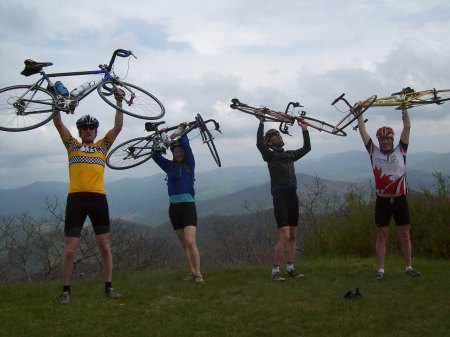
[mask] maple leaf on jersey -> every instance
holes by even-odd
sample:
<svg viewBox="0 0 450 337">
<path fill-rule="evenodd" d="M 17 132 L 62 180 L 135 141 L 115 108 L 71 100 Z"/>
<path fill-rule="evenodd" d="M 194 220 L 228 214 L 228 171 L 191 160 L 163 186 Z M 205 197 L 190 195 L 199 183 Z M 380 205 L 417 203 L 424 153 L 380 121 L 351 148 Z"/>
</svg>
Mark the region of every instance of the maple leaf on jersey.
<svg viewBox="0 0 450 337">
<path fill-rule="evenodd" d="M 382 170 L 378 168 L 375 168 L 373 171 L 374 173 L 376 185 L 376 189 L 379 190 L 383 190 L 393 182 L 390 178 L 390 176 L 388 175 L 382 175 Z"/>
</svg>

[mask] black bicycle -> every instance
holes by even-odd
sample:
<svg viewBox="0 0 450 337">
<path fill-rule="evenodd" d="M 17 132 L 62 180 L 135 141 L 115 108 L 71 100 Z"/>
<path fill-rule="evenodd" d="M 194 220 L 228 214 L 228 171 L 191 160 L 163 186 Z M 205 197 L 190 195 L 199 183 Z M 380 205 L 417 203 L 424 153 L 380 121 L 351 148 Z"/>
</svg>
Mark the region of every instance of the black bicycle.
<svg viewBox="0 0 450 337">
<path fill-rule="evenodd" d="M 108 65 L 104 64 L 99 65 L 97 70 L 72 72 L 52 73 L 47 73 L 42 69 L 54 64 L 50 62 L 38 62 L 31 60 L 25 60 L 25 69 L 20 73 L 25 76 L 40 74 L 39 80 L 30 85 L 17 85 L 0 89 L 0 130 L 7 131 L 24 131 L 33 129 L 48 123 L 53 117 L 56 111 L 62 111 L 73 114 L 79 102 L 95 90 L 104 101 L 115 109 L 134 117 L 149 120 L 156 120 L 165 115 L 165 109 L 163 105 L 154 95 L 135 85 L 122 81 L 113 71 L 113 67 L 116 57 L 135 57 L 131 51 L 118 49 L 114 52 Z M 84 82 L 83 91 L 68 93 L 53 92 L 47 88 L 51 78 L 55 78 L 81 75 L 101 75 L 102 77 L 98 82 Z M 123 107 L 117 107 L 114 93 L 121 91 L 123 98 Z"/>
<path fill-rule="evenodd" d="M 295 121 L 301 121 L 305 123 L 309 126 L 317 130 L 339 136 L 346 136 L 345 132 L 341 130 L 337 132 L 335 131 L 335 127 L 327 122 L 306 116 L 306 111 L 297 109 L 304 107 L 297 102 L 289 102 L 284 112 L 276 111 L 266 107 L 261 107 L 259 108 L 253 107 L 241 102 L 237 98 L 233 98 L 230 107 L 238 110 L 258 117 L 261 116 L 266 120 L 274 122 L 280 122 L 279 131 L 285 134 L 289 134 L 289 127 L 294 125 Z"/>
<path fill-rule="evenodd" d="M 213 126 L 212 130 L 220 132 L 219 123 L 212 119 L 204 121 L 201 115 L 197 114 L 194 121 L 186 123 L 186 127 L 183 132 L 179 133 L 175 139 L 171 140 L 168 135 L 168 132 L 176 130 L 180 125 L 159 129 L 160 125 L 165 123 L 164 121 L 154 122 L 149 122 L 145 123 L 145 130 L 152 133 L 149 136 L 136 138 L 126 141 L 113 149 L 108 153 L 106 161 L 107 166 L 113 169 L 120 170 L 135 167 L 147 161 L 157 152 L 166 153 L 166 150 L 178 139 L 198 128 L 203 143 L 207 145 L 217 165 L 221 168 L 221 162 L 216 148 L 214 142 L 214 138 L 208 128 L 208 124 Z"/>
</svg>

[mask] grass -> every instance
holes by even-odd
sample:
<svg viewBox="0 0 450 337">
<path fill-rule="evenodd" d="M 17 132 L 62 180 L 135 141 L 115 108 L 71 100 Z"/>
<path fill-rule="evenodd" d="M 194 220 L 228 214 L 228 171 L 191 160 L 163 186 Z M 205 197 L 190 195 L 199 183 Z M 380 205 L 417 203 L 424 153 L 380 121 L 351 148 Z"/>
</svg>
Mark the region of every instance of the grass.
<svg viewBox="0 0 450 337">
<path fill-rule="evenodd" d="M 420 278 L 412 278 L 405 275 L 401 258 L 392 256 L 387 262 L 386 278 L 380 282 L 374 278 L 374 259 L 341 259 L 297 261 L 297 268 L 307 276 L 299 279 L 288 279 L 280 284 L 269 280 L 270 266 L 241 266 L 220 268 L 205 271 L 206 285 L 200 286 L 181 280 L 185 275 L 185 271 L 157 271 L 149 273 L 115 275 L 114 286 L 125 295 L 121 300 L 109 300 L 104 297 L 101 278 L 93 278 L 74 281 L 72 285 L 72 304 L 63 306 L 56 302 L 62 285 L 57 281 L 29 283 L 0 284 L 0 336 L 16 337 L 63 336 L 174 336 L 349 336 L 448 336 L 450 309 L 450 261 L 415 259 L 415 267 L 423 273 Z M 356 300 L 345 300 L 342 295 L 356 287 L 360 288 L 363 298 Z"/>
</svg>

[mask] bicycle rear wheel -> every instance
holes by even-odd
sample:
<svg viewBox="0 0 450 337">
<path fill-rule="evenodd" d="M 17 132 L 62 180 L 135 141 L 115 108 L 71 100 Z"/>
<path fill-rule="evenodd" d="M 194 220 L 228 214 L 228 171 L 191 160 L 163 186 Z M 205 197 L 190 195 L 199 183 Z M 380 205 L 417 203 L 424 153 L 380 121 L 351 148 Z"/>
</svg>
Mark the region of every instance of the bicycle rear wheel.
<svg viewBox="0 0 450 337">
<path fill-rule="evenodd" d="M 98 93 L 104 101 L 115 109 L 134 117 L 147 120 L 155 120 L 161 118 L 165 113 L 165 109 L 163 105 L 154 95 L 139 87 L 129 83 L 123 82 L 114 78 L 110 78 L 97 88 Z M 116 104 L 116 100 L 114 96 L 114 91 L 116 88 L 124 91 L 125 95 L 122 108 L 118 107 Z"/>
<path fill-rule="evenodd" d="M 424 94 L 412 99 L 408 101 L 407 100 L 406 106 L 407 108 L 411 108 L 416 106 L 420 106 L 428 104 L 442 104 L 446 101 L 450 100 L 450 90 L 430 90 L 425 93 Z"/>
<path fill-rule="evenodd" d="M 233 99 L 230 107 L 232 108 L 258 117 L 262 113 L 265 119 L 269 121 L 278 122 L 290 122 L 294 119 L 284 113 L 277 112 L 266 107 L 256 108 L 257 107 L 252 107 L 240 102 L 236 99 Z"/>
<path fill-rule="evenodd" d="M 206 124 L 200 114 L 198 114 L 196 118 L 197 122 L 198 122 L 199 128 L 203 143 L 207 145 L 212 155 L 214 160 L 219 167 L 221 167 L 221 163 L 220 158 L 214 143 L 213 141 L 214 137 L 212 135 L 210 131 L 207 127 Z"/>
<path fill-rule="evenodd" d="M 306 116 L 305 116 L 300 119 L 305 120 L 309 127 L 311 127 L 319 131 L 329 133 L 338 136 L 344 136 L 348 135 L 341 129 L 342 130 L 336 130 L 334 126 L 328 123 Z"/>
<path fill-rule="evenodd" d="M 363 101 L 356 103 L 350 110 L 350 111 L 346 117 L 339 123 L 334 127 L 336 133 L 341 131 L 346 128 L 346 127 L 352 123 L 369 108 L 373 105 L 377 97 L 378 96 L 374 95 Z"/>
<path fill-rule="evenodd" d="M 55 112 L 54 97 L 50 92 L 43 88 L 36 86 L 22 85 L 18 85 L 4 88 L 0 90 L 0 130 L 14 132 L 25 131 L 33 129 L 48 123 L 52 119 Z"/>
<path fill-rule="evenodd" d="M 106 163 L 109 168 L 118 170 L 131 168 L 139 165 L 149 160 L 153 156 L 154 152 L 153 146 L 154 144 L 154 139 L 152 134 L 151 136 L 132 139 L 120 144 L 109 152 L 106 159 Z"/>
</svg>

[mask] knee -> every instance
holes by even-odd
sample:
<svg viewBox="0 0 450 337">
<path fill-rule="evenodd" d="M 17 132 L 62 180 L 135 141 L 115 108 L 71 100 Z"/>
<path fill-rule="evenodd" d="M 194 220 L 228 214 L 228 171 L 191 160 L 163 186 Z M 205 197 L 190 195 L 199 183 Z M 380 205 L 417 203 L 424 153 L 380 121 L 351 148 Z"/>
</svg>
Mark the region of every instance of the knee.
<svg viewBox="0 0 450 337">
<path fill-rule="evenodd" d="M 109 254 L 110 252 L 110 245 L 109 240 L 105 239 L 103 240 L 99 240 L 97 243 L 98 246 L 101 253 L 104 254 Z"/>
</svg>

